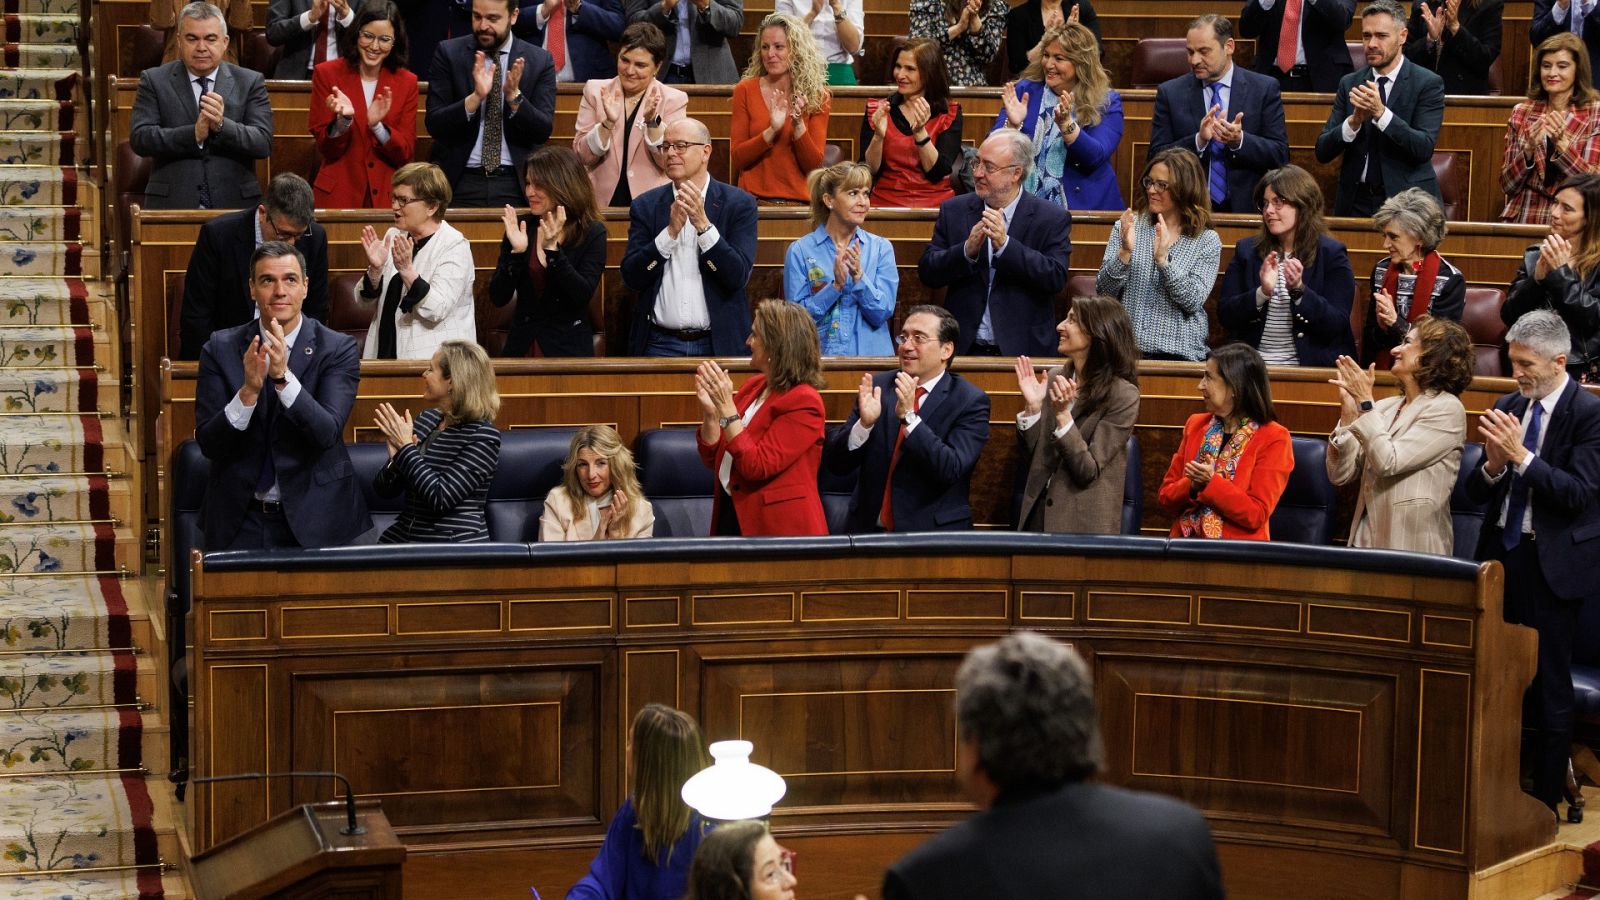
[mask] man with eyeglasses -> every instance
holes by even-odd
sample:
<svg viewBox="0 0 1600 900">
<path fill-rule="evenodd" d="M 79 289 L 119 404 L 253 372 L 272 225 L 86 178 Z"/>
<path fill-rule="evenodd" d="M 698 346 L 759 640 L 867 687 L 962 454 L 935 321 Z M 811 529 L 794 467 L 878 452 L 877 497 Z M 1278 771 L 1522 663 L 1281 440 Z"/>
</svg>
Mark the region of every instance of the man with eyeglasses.
<svg viewBox="0 0 1600 900">
<path fill-rule="evenodd" d="M 277 79 L 308 80 L 315 65 L 341 56 L 338 42 L 361 8 L 363 0 L 270 0 L 265 35 L 268 43 L 282 49 L 273 77 Z"/>
<path fill-rule="evenodd" d="M 711 152 L 711 135 L 703 123 L 686 117 L 668 124 L 661 143 L 669 183 L 636 196 L 630 210 L 629 238 L 620 269 L 625 285 L 637 293 L 629 344 L 630 356 L 743 356 L 751 329 L 751 313 L 746 293 L 756 248 L 757 216 L 755 199 L 747 192 L 712 178 L 707 170 Z"/>
<path fill-rule="evenodd" d="M 832 431 L 824 447 L 823 464 L 838 475 L 858 474 L 845 525 L 846 534 L 971 529 L 970 478 L 989 435 L 990 397 L 973 383 L 948 370 L 962 329 L 948 309 L 932 305 L 918 305 L 909 310 L 896 341 L 899 370 L 862 377 L 855 409 L 843 427 Z"/>
<path fill-rule="evenodd" d="M 959 195 L 941 204 L 932 239 L 919 261 L 919 275 L 925 286 L 948 288 L 945 304 L 961 325 L 957 353 L 984 356 L 1051 356 L 1056 347 L 1054 297 L 1066 286 L 1070 256 L 1070 214 L 1061 207 L 1020 189 L 1036 158 L 1032 141 L 1018 130 L 1007 128 L 993 132 L 979 148 L 972 193 Z"/>
<path fill-rule="evenodd" d="M 214 332 L 250 321 L 260 311 L 251 296 L 250 259 L 254 250 L 267 241 L 282 241 L 292 245 L 305 257 L 307 291 L 303 307 L 305 314 L 319 321 L 326 321 L 329 308 L 327 244 L 326 230 L 314 221 L 312 187 L 298 175 L 287 173 L 274 176 L 260 206 L 217 216 L 202 226 L 186 271 L 180 316 L 180 343 L 177 359 L 197 360 L 206 341 Z"/>
</svg>

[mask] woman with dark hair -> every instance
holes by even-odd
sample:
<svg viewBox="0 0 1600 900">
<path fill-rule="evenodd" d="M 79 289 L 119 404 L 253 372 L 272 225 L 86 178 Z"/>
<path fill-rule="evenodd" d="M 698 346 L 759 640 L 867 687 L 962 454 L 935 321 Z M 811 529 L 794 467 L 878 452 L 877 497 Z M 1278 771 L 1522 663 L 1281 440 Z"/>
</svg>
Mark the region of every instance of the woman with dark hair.
<svg viewBox="0 0 1600 900">
<path fill-rule="evenodd" d="M 1019 357 L 1014 365 L 1025 408 L 1017 416 L 1018 438 L 1030 461 L 1019 519 L 1019 530 L 1119 534 L 1127 459 L 1126 446 L 1139 412 L 1138 347 L 1126 312 L 1115 298 L 1100 296 L 1075 297 L 1065 320 L 1058 325 L 1059 351 L 1068 361 L 1038 378 L 1029 357 Z"/>
<path fill-rule="evenodd" d="M 1072 210 L 1125 209 L 1112 164 L 1124 128 L 1121 96 L 1110 88 L 1110 80 L 1100 62 L 1098 42 L 1088 28 L 1074 22 L 1050 28 L 1039 41 L 1037 59 L 1020 75 L 1022 80 L 1005 85 L 1001 92 L 1002 110 L 990 132 L 1009 127 L 1030 136 L 1036 149 L 1035 164 L 1023 184 L 1024 190 Z"/>
<path fill-rule="evenodd" d="M 823 387 L 817 331 L 810 314 L 798 304 L 780 300 L 766 300 L 757 307 L 750 336 L 751 364 L 758 371 L 735 392 L 729 374 L 711 359 L 701 363 L 696 373 L 696 394 L 704 415 L 696 436 L 702 462 L 715 473 L 715 503 L 712 516 L 712 535 L 824 535 L 828 531 L 816 482 L 825 432 L 824 408 L 819 389 Z"/>
<path fill-rule="evenodd" d="M 1373 402 L 1374 368 L 1364 370 L 1349 356 L 1338 357 L 1336 377 L 1329 381 L 1339 388 L 1340 420 L 1329 439 L 1326 462 L 1329 479 L 1338 486 L 1359 478 L 1360 488 L 1347 545 L 1452 555 L 1454 535 L 1449 498 L 1457 479 L 1462 445 L 1467 435 L 1466 411 L 1458 395 L 1472 383 L 1473 341 L 1463 326 L 1453 321 L 1425 316 L 1415 321 L 1393 354 L 1392 372 L 1400 384 L 1402 394 Z"/>
<path fill-rule="evenodd" d="M 630 792 L 614 817 L 588 874 L 567 893 L 567 900 L 677 900 L 683 896 L 697 852 L 712 826 L 683 802 L 680 793 L 684 782 L 710 764 L 700 729 L 690 714 L 653 702 L 641 708 L 632 722 Z"/>
<path fill-rule="evenodd" d="M 748 820 L 724 824 L 717 828 L 703 840 L 691 870 L 684 900 L 793 900 L 797 879 L 793 873 L 792 855 L 778 844 L 762 822 Z"/>
<path fill-rule="evenodd" d="M 655 519 L 651 503 L 642 495 L 633 455 L 610 425 L 589 425 L 574 434 L 563 469 L 563 482 L 549 491 L 544 501 L 540 524 L 540 542 L 644 538 L 652 536 Z"/>
<path fill-rule="evenodd" d="M 868 100 L 861 130 L 862 161 L 872 170 L 875 181 L 870 201 L 877 207 L 935 207 L 955 195 L 950 178 L 955 159 L 960 154 L 963 123 L 960 105 L 948 99 L 949 86 L 938 42 L 924 38 L 901 38 L 893 45 L 891 79 L 894 90 L 886 100 Z"/>
<path fill-rule="evenodd" d="M 321 160 L 313 186 L 317 208 L 385 208 L 389 203 L 392 178 L 396 170 L 410 162 L 416 144 L 417 76 L 407 69 L 408 47 L 405 26 L 394 4 L 388 0 L 370 0 L 356 15 L 350 27 L 343 30 L 340 40 L 341 57 L 318 64 L 313 70 L 308 122 Z"/>
<path fill-rule="evenodd" d="M 1600 93 L 1592 83 L 1590 56 L 1583 40 L 1572 32 L 1564 31 L 1543 41 L 1534 52 L 1533 69 L 1537 76 L 1530 81 L 1527 100 L 1516 105 L 1507 124 L 1501 181 L 1506 203 L 1500 218 L 1507 222 L 1547 225 L 1557 187 L 1570 176 L 1600 171 Z"/>
<path fill-rule="evenodd" d="M 911 37 L 935 40 L 953 86 L 982 86 L 987 84 L 986 72 L 1005 36 L 1005 22 L 1009 6 L 1006 0 L 910 0 Z"/>
<path fill-rule="evenodd" d="M 1411 323 L 1425 315 L 1460 321 L 1465 307 L 1465 279 L 1461 271 L 1437 252 L 1448 230 L 1443 211 L 1436 197 L 1418 188 L 1408 188 L 1385 201 L 1371 219 L 1382 236 L 1382 246 L 1389 255 L 1375 264 L 1370 283 L 1370 298 L 1363 328 L 1361 361 L 1365 364 L 1377 363 L 1380 368 L 1388 368 L 1390 350 L 1400 342 Z"/>
<path fill-rule="evenodd" d="M 380 543 L 460 542 L 489 542 L 485 509 L 488 490 L 497 469 L 501 438 L 494 424 L 500 401 L 491 360 L 479 345 L 470 341 L 450 340 L 438 347 L 423 373 L 424 401 L 432 405 L 413 420 L 408 411 L 401 415 L 386 401 L 375 409 L 375 424 L 386 440 L 390 459 L 373 481 L 373 490 L 382 497 L 404 492 L 405 506 L 396 521 L 380 535 Z"/>
<path fill-rule="evenodd" d="M 792 242 L 785 253 L 784 280 L 786 298 L 803 306 L 816 322 L 822 356 L 892 356 L 896 352 L 888 328 L 895 310 L 899 279 L 893 248 L 889 241 L 862 228 L 870 209 L 871 174 L 863 163 L 844 162 L 812 172 L 808 178 L 813 232 Z"/>
<path fill-rule="evenodd" d="M 590 319 L 590 303 L 605 264 L 606 230 L 595 201 L 591 183 L 577 155 L 568 147 L 547 145 L 532 152 L 524 163 L 523 184 L 531 213 L 520 216 L 509 204 L 501 211 L 505 234 L 489 289 L 489 300 L 498 308 L 516 298 L 516 311 L 501 356 L 525 357 L 536 347 L 546 357 L 594 356 L 594 326 Z"/>
<path fill-rule="evenodd" d="M 1486 95 L 1490 94 L 1489 71 L 1500 52 L 1504 0 L 1416 0 L 1407 29 L 1408 37 L 1404 51 L 1407 60 L 1436 73 L 1442 78 L 1446 95 Z"/>
<path fill-rule="evenodd" d="M 1097 58 L 1102 37 L 1097 14 L 1092 3 L 1087 0 L 1026 0 L 1007 11 L 1005 33 L 1009 72 L 1013 77 L 1025 78 L 1024 70 L 1037 60 L 1042 38 L 1046 32 L 1073 23 L 1080 24 L 1090 31 L 1094 39 Z"/>
<path fill-rule="evenodd" d="M 1120 299 L 1127 311 L 1145 358 L 1198 361 L 1206 356 L 1208 329 L 1204 305 L 1215 282 L 1221 247 L 1220 237 L 1212 228 L 1207 176 L 1193 151 L 1172 146 L 1153 155 L 1145 166 L 1132 207 L 1113 224 L 1096 280 L 1096 292 Z"/>
<path fill-rule="evenodd" d="M 1289 431 L 1277 421 L 1265 364 L 1257 350 L 1240 342 L 1217 347 L 1209 356 L 1198 388 L 1208 410 L 1187 419 L 1181 443 L 1164 477 L 1158 494 L 1161 507 L 1176 516 L 1170 536 L 1270 540 L 1269 522 L 1295 464 Z"/>
<path fill-rule="evenodd" d="M 1217 310 L 1218 318 L 1233 338 L 1255 346 L 1269 365 L 1330 367 L 1338 355 L 1354 355 L 1355 347 L 1350 322 L 1355 282 L 1346 247 L 1329 233 L 1323 215 L 1323 195 L 1314 178 L 1301 167 L 1290 165 L 1267 172 L 1254 190 L 1263 223 L 1257 237 L 1240 239 L 1225 274 Z"/>
<path fill-rule="evenodd" d="M 1558 190 L 1550 218 L 1550 234 L 1540 243 L 1529 247 L 1511 285 L 1507 299 L 1501 310 L 1501 319 L 1509 326 L 1525 313 L 1539 309 L 1551 309 L 1565 321 L 1573 341 L 1566 368 L 1570 376 L 1583 383 L 1600 384 L 1600 174 L 1586 174 L 1569 178 Z"/>
<path fill-rule="evenodd" d="M 827 65 L 810 32 L 797 18 L 776 12 L 762 21 L 744 78 L 733 88 L 730 151 L 736 184 L 761 201 L 806 202 L 806 175 L 821 165 L 832 96 L 827 87 Z"/>
<path fill-rule="evenodd" d="M 667 125 L 686 116 L 687 96 L 681 89 L 663 84 L 655 77 L 667 59 L 668 43 L 660 29 L 648 22 L 634 22 L 623 31 L 617 58 L 617 76 L 613 79 L 595 79 L 585 82 L 575 125 L 573 147 L 586 167 L 600 205 L 628 207 L 634 197 L 667 183 L 665 154 L 661 147 Z"/>
</svg>

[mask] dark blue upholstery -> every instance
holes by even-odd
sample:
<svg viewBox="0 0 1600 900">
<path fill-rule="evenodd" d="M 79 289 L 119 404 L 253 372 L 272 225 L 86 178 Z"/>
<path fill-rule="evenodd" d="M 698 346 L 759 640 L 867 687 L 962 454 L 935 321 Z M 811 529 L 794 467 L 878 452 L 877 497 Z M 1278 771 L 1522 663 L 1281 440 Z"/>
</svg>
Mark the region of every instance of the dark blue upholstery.
<svg viewBox="0 0 1600 900">
<path fill-rule="evenodd" d="M 1326 472 L 1326 442 L 1324 438 L 1292 437 L 1294 466 L 1285 489 L 1269 522 L 1272 541 L 1324 545 L 1330 542 L 1337 494 Z"/>
<path fill-rule="evenodd" d="M 829 465 L 819 466 L 818 485 L 829 534 L 844 534 L 851 502 L 858 478 L 859 469 L 853 470 L 845 475 L 837 475 L 830 472 Z M 845 426 L 841 424 L 830 429 L 826 440 L 831 440 L 835 430 L 841 429 Z"/>
<path fill-rule="evenodd" d="M 1465 560 L 1475 560 L 1478 540 L 1485 516 L 1485 505 L 1471 499 L 1466 490 L 1467 477 L 1481 465 L 1484 453 L 1482 444 L 1470 443 L 1463 444 L 1458 477 L 1450 496 L 1450 506 L 1453 530 L 1453 557 Z"/>
<path fill-rule="evenodd" d="M 648 429 L 639 435 L 636 456 L 643 493 L 653 506 L 655 521 L 654 535 L 658 537 L 704 537 L 710 533 L 714 488 L 713 474 L 701 461 L 696 444 L 695 430 L 691 428 Z"/>
<path fill-rule="evenodd" d="M 1121 533 L 1125 535 L 1135 536 L 1140 534 L 1143 504 L 1142 461 L 1142 452 L 1136 434 L 1130 431 L 1126 447 L 1127 463 L 1125 476 Z"/>
<path fill-rule="evenodd" d="M 1572 665 L 1572 677 L 1575 693 L 1574 715 L 1581 718 L 1591 718 L 1600 716 L 1600 597 L 1590 597 L 1583 602 L 1575 638 Z"/>
<path fill-rule="evenodd" d="M 563 481 L 563 468 L 576 428 L 529 428 L 503 431 L 498 469 L 491 483 L 486 508 L 487 525 L 493 542 L 537 542 L 545 494 Z"/>
<path fill-rule="evenodd" d="M 353 466 L 356 479 L 375 527 L 365 539 L 372 542 L 396 520 L 404 505 L 403 493 L 388 497 L 380 496 L 373 491 L 373 483 L 388 461 L 387 443 L 381 442 L 347 444 L 347 450 Z"/>
</svg>

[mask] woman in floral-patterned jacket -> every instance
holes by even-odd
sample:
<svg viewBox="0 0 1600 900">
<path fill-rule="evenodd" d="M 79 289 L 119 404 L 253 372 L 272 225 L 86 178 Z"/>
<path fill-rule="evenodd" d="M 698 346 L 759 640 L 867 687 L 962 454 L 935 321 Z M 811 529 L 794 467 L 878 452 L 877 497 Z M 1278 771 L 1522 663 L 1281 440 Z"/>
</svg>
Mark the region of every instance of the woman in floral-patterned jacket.
<svg viewBox="0 0 1600 900">
<path fill-rule="evenodd" d="M 1006 15 L 1010 7 L 1005 0 L 910 0 L 911 36 L 936 39 L 939 43 L 950 86 L 981 86 L 987 83 L 985 72 L 998 51 L 1005 33 Z"/>
</svg>

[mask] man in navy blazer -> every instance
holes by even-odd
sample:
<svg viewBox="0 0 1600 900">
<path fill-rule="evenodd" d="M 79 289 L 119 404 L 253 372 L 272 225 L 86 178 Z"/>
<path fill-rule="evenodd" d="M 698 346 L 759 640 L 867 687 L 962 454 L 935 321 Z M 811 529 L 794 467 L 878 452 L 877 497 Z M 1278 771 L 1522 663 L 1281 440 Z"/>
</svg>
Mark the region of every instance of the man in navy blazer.
<svg viewBox="0 0 1600 900">
<path fill-rule="evenodd" d="M 518 173 L 529 152 L 547 141 L 552 132 L 557 78 L 548 52 L 511 34 L 519 12 L 514 0 L 472 0 L 473 35 L 453 38 L 439 44 L 429 73 L 426 127 L 433 140 L 431 160 L 442 169 L 453 187 L 452 206 L 465 207 L 526 206 Z M 499 126 L 499 141 L 485 140 Z M 500 122 L 493 122 L 493 111 L 500 108 Z"/>
<path fill-rule="evenodd" d="M 668 125 L 662 139 L 669 183 L 636 197 L 631 207 L 629 237 L 620 269 L 625 285 L 637 294 L 629 343 L 630 356 L 745 356 L 752 317 L 746 291 L 756 249 L 757 215 L 755 199 L 743 190 L 712 179 L 707 169 L 711 153 L 711 135 L 701 121 L 681 118 Z"/>
<path fill-rule="evenodd" d="M 354 340 L 300 313 L 306 293 L 305 261 L 287 242 L 271 241 L 256 249 L 251 260 L 252 290 L 260 311 L 259 320 L 215 333 L 202 350 L 196 396 L 196 440 L 211 466 L 200 522 L 206 550 L 333 546 L 345 544 L 372 527 L 343 439 L 343 426 L 352 408 L 359 380 L 359 352 Z"/>
<path fill-rule="evenodd" d="M 1032 141 L 1018 130 L 1006 128 L 994 132 L 982 143 L 974 169 L 974 193 L 959 195 L 941 204 L 932 239 L 919 260 L 919 275 L 925 286 L 948 288 L 945 304 L 960 324 L 957 353 L 988 356 L 1051 355 L 1056 346 L 1053 298 L 1066 286 L 1070 256 L 1070 214 L 1061 207 L 1020 190 L 1036 158 Z"/>
<path fill-rule="evenodd" d="M 1501 560 L 1505 568 L 1504 619 L 1538 630 L 1538 669 L 1523 703 L 1523 764 L 1533 772 L 1533 795 L 1554 810 L 1562 797 L 1568 764 L 1574 697 L 1571 676 L 1571 655 L 1582 602 L 1600 594 L 1595 582 L 1595 560 L 1600 558 L 1600 398 L 1582 388 L 1565 371 L 1572 338 L 1560 315 L 1546 309 L 1523 314 L 1507 333 L 1508 354 L 1519 390 L 1500 398 L 1479 422 L 1485 450 L 1483 464 L 1470 473 L 1466 487 L 1471 498 L 1487 505 L 1477 553 L 1479 560 Z"/>
<path fill-rule="evenodd" d="M 1362 11 L 1362 32 L 1368 66 L 1341 79 L 1328 120 L 1315 145 L 1315 158 L 1325 164 L 1343 155 L 1334 215 L 1370 217 L 1386 199 L 1414 186 L 1439 198 L 1440 191 L 1431 160 L 1444 114 L 1443 80 L 1435 73 L 1405 60 L 1402 51 L 1408 34 L 1404 10 L 1393 0 L 1373 0 Z"/>
<path fill-rule="evenodd" d="M 921 304 L 909 310 L 896 343 L 900 367 L 897 371 L 862 376 L 857 405 L 844 427 L 833 431 L 824 447 L 824 465 L 839 476 L 858 471 L 844 532 L 869 533 L 881 530 L 904 532 L 971 528 L 970 477 L 989 435 L 990 398 L 980 388 L 948 369 L 961 330 L 953 314 L 941 307 Z"/>
<path fill-rule="evenodd" d="M 1353 65 L 1345 40 L 1345 34 L 1354 14 L 1355 0 L 1246 0 L 1240 16 L 1239 29 L 1241 36 L 1256 39 L 1255 71 L 1275 78 L 1283 91 L 1328 93 L 1334 91 L 1341 78 L 1352 71 Z M 1296 46 L 1279 51 L 1285 16 L 1292 8 L 1298 19 L 1298 28 L 1293 29 Z"/>
<path fill-rule="evenodd" d="M 1232 23 L 1225 17 L 1207 13 L 1191 21 L 1186 37 L 1187 51 L 1192 74 L 1174 78 L 1158 86 L 1152 125 L 1149 156 L 1169 146 L 1180 146 L 1197 154 L 1207 172 L 1213 211 L 1255 213 L 1253 192 L 1262 175 L 1289 162 L 1289 154 L 1280 89 L 1275 79 L 1233 65 L 1234 44 Z"/>
<path fill-rule="evenodd" d="M 584 82 L 591 79 L 610 78 L 616 75 L 616 58 L 607 42 L 619 41 L 625 24 L 621 0 L 543 0 L 545 2 L 522 6 L 515 31 L 518 35 L 554 54 L 549 23 L 552 16 L 561 15 L 564 28 L 564 56 L 560 65 L 555 65 L 557 82 Z"/>
</svg>

